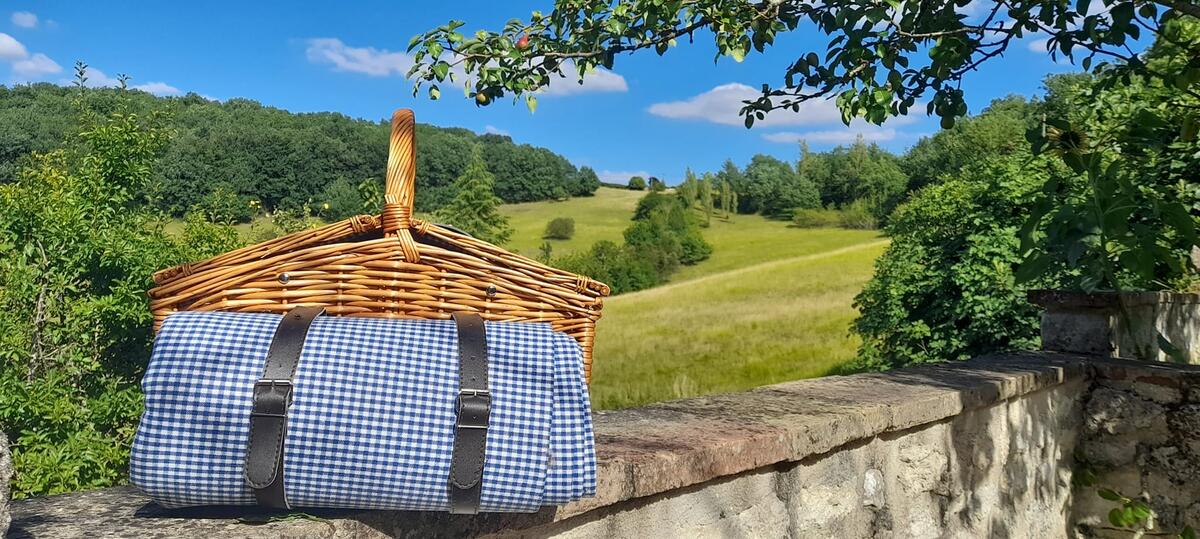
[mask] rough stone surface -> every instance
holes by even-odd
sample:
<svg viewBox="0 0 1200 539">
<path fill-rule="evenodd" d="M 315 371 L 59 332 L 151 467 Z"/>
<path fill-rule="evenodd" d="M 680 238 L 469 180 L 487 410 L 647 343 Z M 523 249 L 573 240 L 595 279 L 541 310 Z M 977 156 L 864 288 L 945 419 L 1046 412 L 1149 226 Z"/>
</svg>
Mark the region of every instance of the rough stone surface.
<svg viewBox="0 0 1200 539">
<path fill-rule="evenodd" d="M 1071 473 L 1075 435 L 1079 429 L 1081 381 L 1076 381 L 901 432 L 878 436 L 794 463 L 762 468 L 692 488 L 632 501 L 532 531 L 572 538 L 657 537 L 1063 537 L 1070 528 Z"/>
<path fill-rule="evenodd" d="M 636 409 L 595 414 L 599 474 L 596 498 L 530 515 L 453 516 L 430 513 L 376 512 L 317 512 L 318 519 L 270 519 L 243 509 L 202 509 L 168 513 L 127 487 L 15 502 L 13 537 L 167 537 L 201 535 L 212 537 L 398 537 L 561 534 L 576 537 L 624 535 L 775 536 L 777 531 L 840 530 L 847 538 L 885 532 L 902 537 L 946 528 L 968 534 L 1002 530 L 1037 534 L 1037 526 L 1065 529 L 1063 489 L 1070 470 L 1061 460 L 1071 454 L 1080 413 L 1078 399 L 1088 372 L 1086 358 L 1042 353 L 1026 353 L 882 373 L 791 382 L 738 393 L 667 402 Z M 1026 523 L 1021 514 L 1039 515 Z"/>
<path fill-rule="evenodd" d="M 1029 300 L 1045 308 L 1041 325 L 1042 346 L 1046 351 L 1135 358 L 1147 361 L 1170 361 L 1200 364 L 1200 312 L 1200 294 L 1152 292 L 1114 292 L 1086 293 L 1049 290 L 1030 292 Z M 1171 345 L 1165 347 L 1160 344 L 1164 340 Z"/>
<path fill-rule="evenodd" d="M 1096 493 L 1100 487 L 1112 488 L 1127 496 L 1143 498 L 1158 513 L 1158 531 L 1178 533 L 1186 525 L 1200 525 L 1200 404 L 1193 401 L 1200 386 L 1200 367 L 1127 362 L 1101 361 L 1093 365 L 1092 389 L 1086 396 L 1083 422 L 1085 426 L 1080 442 L 1083 465 L 1095 472 L 1098 481 L 1095 486 L 1078 486 L 1073 510 L 1077 533 L 1082 536 L 1111 537 L 1129 537 L 1129 531 L 1111 529 L 1104 516 L 1116 505 L 1100 498 Z"/>
<path fill-rule="evenodd" d="M 12 477 L 13 471 L 10 451 L 7 438 L 3 432 L 0 432 L 0 537 L 4 537 L 9 527 L 11 518 L 9 507 L 10 492 L 9 487 Z"/>
</svg>

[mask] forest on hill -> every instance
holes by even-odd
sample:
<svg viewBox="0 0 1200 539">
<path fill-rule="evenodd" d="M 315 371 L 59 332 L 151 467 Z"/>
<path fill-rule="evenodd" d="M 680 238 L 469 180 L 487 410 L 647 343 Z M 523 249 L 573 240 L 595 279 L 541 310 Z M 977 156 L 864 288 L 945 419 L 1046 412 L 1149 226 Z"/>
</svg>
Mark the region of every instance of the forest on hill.
<svg viewBox="0 0 1200 539">
<path fill-rule="evenodd" d="M 154 166 L 146 198 L 159 209 L 179 217 L 196 207 L 223 203 L 236 221 L 250 220 L 251 202 L 265 210 L 297 210 L 308 204 L 331 204 L 324 217 L 337 218 L 360 212 L 359 186 L 367 181 L 382 185 L 387 159 L 389 127 L 386 120 L 366 121 L 331 112 L 294 113 L 240 98 L 219 102 L 195 94 L 165 98 L 138 91 L 120 92 L 116 89 L 90 89 L 88 109 L 100 116 L 115 111 L 122 99 L 134 114 L 160 117 L 172 136 Z M 491 171 L 496 177 L 495 193 L 505 202 L 522 202 L 591 195 L 600 184 L 591 168 L 576 169 L 567 159 L 545 148 L 515 143 L 507 136 L 491 134 L 478 135 L 464 128 L 447 128 L 417 124 L 417 164 L 422 184 L 416 199 L 417 211 L 433 211 L 449 202 L 454 194 L 452 182 L 465 171 L 474 146 L 479 145 Z M 0 87 L 0 183 L 12 182 L 30 152 L 45 152 L 71 143 L 71 134 L 78 129 L 78 90 L 52 84 Z"/>
</svg>

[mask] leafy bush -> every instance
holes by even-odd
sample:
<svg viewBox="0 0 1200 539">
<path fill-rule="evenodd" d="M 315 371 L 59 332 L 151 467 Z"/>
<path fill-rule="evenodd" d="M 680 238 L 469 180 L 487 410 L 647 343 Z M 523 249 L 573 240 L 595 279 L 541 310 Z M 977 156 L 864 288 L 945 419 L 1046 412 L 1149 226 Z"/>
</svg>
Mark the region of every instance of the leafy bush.
<svg viewBox="0 0 1200 539">
<path fill-rule="evenodd" d="M 366 213 L 362 196 L 357 186 L 345 178 L 341 178 L 327 186 L 320 197 L 322 205 L 321 216 L 331 221 L 342 220 L 357 215 Z"/>
<path fill-rule="evenodd" d="M 840 218 L 840 226 L 844 228 L 851 229 L 869 230 L 878 228 L 879 224 L 878 216 L 880 212 L 874 205 L 870 204 L 864 199 L 860 199 L 855 201 L 839 210 Z"/>
<path fill-rule="evenodd" d="M 606 240 L 598 242 L 588 251 L 569 255 L 554 260 L 553 265 L 564 270 L 588 276 L 609 285 L 613 294 L 620 294 L 649 288 L 659 283 L 658 274 L 653 264 L 642 257 L 632 249 Z"/>
<path fill-rule="evenodd" d="M 1030 159 L 1028 154 L 977 163 L 963 171 L 960 178 L 927 187 L 896 209 L 886 229 L 893 241 L 877 262 L 874 275 L 854 301 L 861 314 L 853 326 L 862 339 L 857 367 L 874 369 L 967 358 L 991 351 L 1032 347 L 1037 344 L 1039 323 L 1036 308 L 1025 300 L 1026 287 L 1015 284 L 1012 266 L 1020 260 L 1016 233 L 1027 213 L 1028 205 L 1047 178 L 1051 163 L 1040 162 L 1038 166 L 1022 166 Z M 1051 285 L 1053 276 L 1025 286 Z"/>
<path fill-rule="evenodd" d="M 694 264 L 709 257 L 713 249 L 704 239 L 698 226 L 696 214 L 688 209 L 682 198 L 677 195 L 651 192 L 638 201 L 632 224 L 624 231 L 625 244 L 620 246 L 610 241 L 597 242 L 588 252 L 574 254 L 553 260 L 553 266 L 597 279 L 610 285 L 614 294 L 649 288 L 667 280 L 681 265 Z"/>
<path fill-rule="evenodd" d="M 137 383 L 149 357 L 152 321 L 146 294 L 153 270 L 216 254 L 241 245 L 233 228 L 207 223 L 197 214 L 189 218 L 181 234 L 169 235 L 163 231 L 164 218 L 146 208 L 154 162 L 168 142 L 161 116 L 134 114 L 124 102 L 117 102 L 107 116 L 85 112 L 89 92 L 78 88 L 79 122 L 83 127 L 66 150 L 33 154 L 11 183 L 0 184 L 0 344 L 0 427 L 11 440 L 15 467 L 14 492 L 18 498 L 117 484 L 127 477 L 128 448 L 142 406 Z"/>
<path fill-rule="evenodd" d="M 1200 21 L 1173 20 L 1163 28 L 1163 34 L 1143 57 L 1154 72 L 1178 74 L 1171 85 L 1143 77 L 1132 78 L 1116 69 L 1100 68 L 1095 83 L 1075 85 L 1078 104 L 1047 118 L 1045 129 L 1030 130 L 1035 150 L 1061 160 L 1077 177 L 1053 179 L 1030 209 L 1030 217 L 1021 231 L 1024 259 L 1017 275 L 1021 281 L 1064 269 L 1073 270 L 1068 287 L 1084 290 L 1160 290 L 1196 280 L 1197 269 L 1191 256 L 1199 241 L 1197 217 L 1200 206 L 1200 141 L 1196 110 L 1200 110 L 1200 72 L 1196 67 L 1200 52 Z"/>
<path fill-rule="evenodd" d="M 568 217 L 558 217 L 549 222 L 543 234 L 543 239 L 553 239 L 566 240 L 572 238 L 575 232 L 575 219 Z"/>
<path fill-rule="evenodd" d="M 796 209 L 793 218 L 793 225 L 802 228 L 832 228 L 837 227 L 851 229 L 874 229 L 878 227 L 878 222 L 869 204 L 864 200 L 858 200 L 840 209 L 829 208 L 809 209 Z"/>
<path fill-rule="evenodd" d="M 813 209 L 802 209 L 795 210 L 793 218 L 793 224 L 798 227 L 803 228 L 833 228 L 842 226 L 842 216 L 839 210 L 827 208 Z"/>
<path fill-rule="evenodd" d="M 238 196 L 234 190 L 226 185 L 218 185 L 198 203 L 195 209 L 213 223 L 234 224 L 249 221 L 253 215 L 253 206 L 248 198 Z"/>
<path fill-rule="evenodd" d="M 632 176 L 627 184 L 627 188 L 631 190 L 645 190 L 647 186 L 645 178 L 638 176 Z"/>
</svg>

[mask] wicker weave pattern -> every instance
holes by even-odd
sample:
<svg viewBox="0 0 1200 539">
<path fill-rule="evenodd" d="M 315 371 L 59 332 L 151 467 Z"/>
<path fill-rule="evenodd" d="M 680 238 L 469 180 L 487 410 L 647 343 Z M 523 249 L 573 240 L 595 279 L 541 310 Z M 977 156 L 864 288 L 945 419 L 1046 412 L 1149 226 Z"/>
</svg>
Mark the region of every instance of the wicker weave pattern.
<svg viewBox="0 0 1200 539">
<path fill-rule="evenodd" d="M 572 336 L 580 343 L 589 380 L 595 328 L 608 286 L 585 277 L 558 270 L 471 237 L 412 217 L 415 189 L 414 118 L 410 110 L 400 110 L 393 114 L 384 208 L 380 216 L 360 215 L 313 230 L 295 233 L 206 260 L 163 270 L 154 275 L 157 287 L 150 291 L 156 331 L 166 317 L 179 310 L 272 312 L 281 313 L 301 305 L 325 305 L 329 314 L 399 318 L 448 319 L 453 312 L 476 312 L 490 321 L 547 321 L 557 330 Z"/>
</svg>

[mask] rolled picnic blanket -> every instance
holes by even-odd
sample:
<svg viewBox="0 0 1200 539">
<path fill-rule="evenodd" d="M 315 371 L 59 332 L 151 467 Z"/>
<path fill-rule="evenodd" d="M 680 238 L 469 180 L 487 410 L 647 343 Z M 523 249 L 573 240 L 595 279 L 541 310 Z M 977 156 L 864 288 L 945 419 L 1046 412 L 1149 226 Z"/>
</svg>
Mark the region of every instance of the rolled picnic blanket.
<svg viewBox="0 0 1200 539">
<path fill-rule="evenodd" d="M 579 344 L 544 323 L 488 322 L 464 316 L 451 320 L 409 320 L 325 316 L 297 309 L 296 314 L 181 312 L 168 316 L 156 338 L 151 361 L 142 383 L 146 407 L 133 443 L 131 481 L 161 505 L 172 507 L 207 505 L 250 505 L 470 512 L 528 512 L 594 495 L 596 469 L 588 395 Z"/>
</svg>

